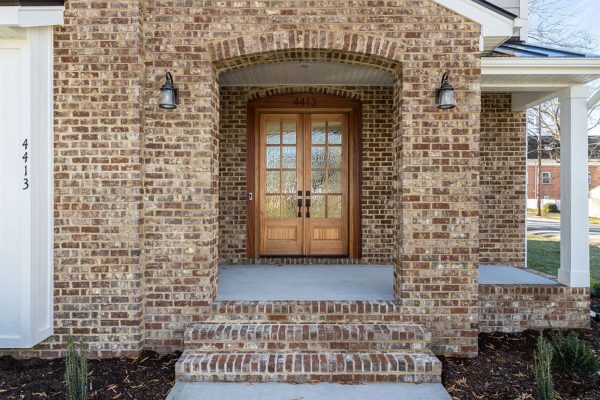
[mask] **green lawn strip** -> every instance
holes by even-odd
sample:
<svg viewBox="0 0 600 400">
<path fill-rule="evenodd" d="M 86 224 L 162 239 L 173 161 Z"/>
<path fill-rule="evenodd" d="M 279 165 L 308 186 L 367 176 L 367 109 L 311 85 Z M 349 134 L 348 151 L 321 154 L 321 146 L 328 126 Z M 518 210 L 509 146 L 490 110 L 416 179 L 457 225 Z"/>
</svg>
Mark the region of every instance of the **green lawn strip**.
<svg viewBox="0 0 600 400">
<path fill-rule="evenodd" d="M 528 267 L 535 270 L 555 276 L 557 275 L 560 264 L 560 242 L 555 240 L 545 238 L 532 234 L 528 234 Z M 590 269 L 592 282 L 600 282 L 600 247 L 590 246 Z"/>
</svg>

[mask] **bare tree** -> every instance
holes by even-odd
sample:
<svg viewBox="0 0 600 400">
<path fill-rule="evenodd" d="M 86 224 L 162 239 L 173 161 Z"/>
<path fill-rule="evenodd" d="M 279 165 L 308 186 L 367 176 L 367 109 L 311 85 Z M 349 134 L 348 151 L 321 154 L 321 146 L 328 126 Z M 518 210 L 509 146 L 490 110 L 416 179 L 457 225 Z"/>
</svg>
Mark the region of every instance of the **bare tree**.
<svg viewBox="0 0 600 400">
<path fill-rule="evenodd" d="M 571 23 L 583 10 L 561 1 L 553 0 L 529 0 L 529 36 L 531 41 L 554 47 L 560 47 L 582 52 L 588 52 L 595 48 L 598 39 Z M 528 142 L 532 138 L 537 145 L 529 147 L 532 154 L 528 154 L 528 158 L 538 158 L 538 177 L 537 181 L 541 180 L 541 161 L 542 155 L 560 162 L 560 107 L 558 99 L 554 99 L 527 111 L 527 128 Z M 600 103 L 589 111 L 589 131 L 600 127 Z M 590 141 L 590 154 L 597 154 L 600 149 L 600 141 Z M 541 188 L 537 187 L 536 193 L 538 204 L 538 215 L 541 211 Z"/>
<path fill-rule="evenodd" d="M 538 43 L 556 47 L 561 47 L 583 52 L 593 50 L 596 43 L 596 38 L 588 32 L 580 29 L 577 25 L 570 23 L 576 16 L 580 15 L 585 11 L 580 8 L 559 0 L 529 0 L 529 36 L 531 40 Z"/>
</svg>

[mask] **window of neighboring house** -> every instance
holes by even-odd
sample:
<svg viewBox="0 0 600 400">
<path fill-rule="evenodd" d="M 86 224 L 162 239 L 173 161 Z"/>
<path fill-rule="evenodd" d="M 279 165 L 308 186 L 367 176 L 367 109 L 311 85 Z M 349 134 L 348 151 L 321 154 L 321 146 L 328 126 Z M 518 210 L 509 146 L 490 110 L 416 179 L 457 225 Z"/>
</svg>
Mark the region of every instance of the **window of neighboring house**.
<svg viewBox="0 0 600 400">
<path fill-rule="evenodd" d="M 551 173 L 549 172 L 542 172 L 542 184 L 551 184 Z"/>
<path fill-rule="evenodd" d="M 545 200 L 549 200 L 549 196 L 544 196 L 543 200 L 544 199 Z"/>
</svg>

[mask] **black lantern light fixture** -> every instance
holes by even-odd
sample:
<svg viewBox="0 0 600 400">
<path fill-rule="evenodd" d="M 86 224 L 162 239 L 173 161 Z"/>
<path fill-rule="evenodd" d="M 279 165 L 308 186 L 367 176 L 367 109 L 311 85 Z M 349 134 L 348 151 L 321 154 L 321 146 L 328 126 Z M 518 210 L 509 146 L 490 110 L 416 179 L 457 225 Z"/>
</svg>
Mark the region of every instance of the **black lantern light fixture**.
<svg viewBox="0 0 600 400">
<path fill-rule="evenodd" d="M 454 89 L 449 83 L 449 75 L 447 71 L 443 75 L 442 80 L 441 87 L 436 90 L 436 96 L 435 100 L 437 108 L 445 110 L 455 108 L 456 106 L 454 99 Z"/>
<path fill-rule="evenodd" d="M 161 96 L 160 100 L 159 107 L 165 109 L 173 109 L 177 108 L 179 101 L 178 89 L 174 85 L 172 76 L 170 72 L 167 72 L 165 84 L 160 88 Z"/>
</svg>

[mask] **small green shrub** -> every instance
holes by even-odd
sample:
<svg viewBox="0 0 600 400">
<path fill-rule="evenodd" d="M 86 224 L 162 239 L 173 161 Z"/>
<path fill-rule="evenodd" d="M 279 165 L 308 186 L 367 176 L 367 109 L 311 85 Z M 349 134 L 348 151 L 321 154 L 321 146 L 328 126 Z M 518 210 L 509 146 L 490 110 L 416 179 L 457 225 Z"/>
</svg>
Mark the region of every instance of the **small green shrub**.
<svg viewBox="0 0 600 400">
<path fill-rule="evenodd" d="M 593 283 L 592 283 L 590 292 L 592 297 L 599 298 L 600 298 L 600 282 L 595 282 Z"/>
<path fill-rule="evenodd" d="M 542 214 L 547 215 L 545 214 L 552 213 L 560 213 L 560 211 L 555 203 L 546 203 L 543 208 L 542 210 Z"/>
<path fill-rule="evenodd" d="M 556 367 L 568 372 L 573 373 L 582 377 L 588 377 L 599 371 L 600 367 L 591 347 L 589 344 L 579 338 L 576 332 L 571 332 L 567 335 L 559 331 L 550 333 L 550 339 L 555 355 L 554 359 Z"/>
<path fill-rule="evenodd" d="M 76 350 L 73 338 L 69 336 L 67 340 L 67 350 L 65 375 L 67 400 L 87 400 L 88 396 L 88 373 L 87 360 L 83 352 L 83 347 L 81 343 L 79 350 Z"/>
<path fill-rule="evenodd" d="M 538 400 L 553 400 L 554 397 L 553 392 L 553 383 L 551 367 L 552 366 L 553 350 L 552 345 L 540 334 L 537 343 L 537 348 L 534 357 L 535 357 L 534 374 L 536 379 L 538 391 Z"/>
</svg>

